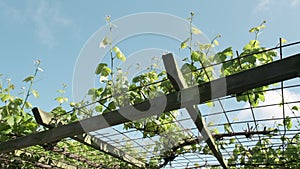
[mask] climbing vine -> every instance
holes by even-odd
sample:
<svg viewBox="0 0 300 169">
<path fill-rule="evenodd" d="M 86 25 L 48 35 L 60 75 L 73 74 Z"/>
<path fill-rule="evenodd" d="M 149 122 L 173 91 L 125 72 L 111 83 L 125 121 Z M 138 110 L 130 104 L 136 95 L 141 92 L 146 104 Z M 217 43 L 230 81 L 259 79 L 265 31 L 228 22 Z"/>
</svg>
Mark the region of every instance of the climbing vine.
<svg viewBox="0 0 300 169">
<path fill-rule="evenodd" d="M 95 112 L 99 114 L 104 114 L 128 105 L 132 105 L 147 101 L 153 98 L 171 93 L 175 91 L 167 76 L 166 72 L 156 69 L 156 62 L 144 69 L 148 71 L 139 74 L 130 81 L 126 76 L 126 72 L 116 66 L 116 61 L 126 62 L 126 56 L 119 47 L 114 45 L 112 29 L 118 29 L 112 23 L 109 15 L 106 19 L 110 35 L 105 36 L 100 43 L 99 48 L 109 47 L 110 63 L 99 63 L 95 69 L 95 74 L 99 80 L 99 87 L 90 89 L 87 93 L 90 97 L 91 101 L 84 100 L 78 103 L 70 102 L 64 95 L 67 85 L 63 85 L 62 89 L 58 90 L 58 95 L 55 99 L 59 105 L 50 111 L 53 117 L 50 125 L 57 126 L 77 121 L 81 118 L 92 116 Z M 202 84 L 218 78 L 234 74 L 249 69 L 272 62 L 278 56 L 277 52 L 262 46 L 259 41 L 259 34 L 266 26 L 265 20 L 258 26 L 252 28 L 248 31 L 254 35 L 254 39 L 249 41 L 244 47 L 241 53 L 234 51 L 232 47 L 228 47 L 218 52 L 213 52 L 215 46 L 219 45 L 218 39 L 222 37 L 219 35 L 213 37 L 211 42 L 207 44 L 193 43 L 194 36 L 203 33 L 193 25 L 194 13 L 188 18 L 190 34 L 180 45 L 180 50 L 188 50 L 189 56 L 183 59 L 184 63 L 181 68 L 184 78 L 189 86 Z M 291 117 L 287 117 L 284 121 L 278 123 L 272 128 L 260 128 L 263 134 L 269 136 L 258 141 L 251 149 L 246 147 L 233 138 L 225 142 L 222 138 L 233 134 L 229 123 L 224 124 L 224 135 L 220 134 L 216 129 L 212 129 L 217 145 L 221 149 L 234 145 L 233 153 L 228 162 L 232 168 L 253 168 L 265 166 L 272 168 L 283 167 L 298 168 L 300 141 L 299 132 L 290 138 L 283 134 L 282 128 L 289 130 L 293 127 L 298 128 L 300 123 L 294 125 Z M 148 149 L 158 155 L 148 159 L 144 156 L 138 155 L 129 143 L 123 149 L 137 155 L 136 158 L 149 164 L 148 168 L 161 168 L 166 166 L 179 156 L 188 153 L 194 153 L 213 154 L 207 145 L 199 144 L 202 140 L 192 135 L 182 131 L 182 127 L 175 123 L 180 111 L 170 111 L 159 115 L 123 124 L 123 130 L 134 129 L 142 133 L 143 138 L 159 137 L 155 145 Z M 70 140 L 64 140 L 56 143 L 36 146 L 0 155 L 1 168 L 28 168 L 37 167 L 52 168 L 58 166 L 75 164 L 84 167 L 95 168 L 100 167 L 123 168 L 134 168 L 134 167 L 92 148 Z M 22 92 L 23 97 L 11 95 L 15 88 L 10 79 L 3 80 L 1 74 L 0 89 L 0 141 L 2 142 L 37 132 L 46 129 L 36 123 L 30 111 L 32 107 L 29 101 L 32 96 L 38 99 L 39 95 L 33 84 L 38 73 L 44 71 L 40 66 L 41 62 L 37 60 L 34 66 L 35 70 L 33 74 L 25 78 L 23 82 L 28 84 L 28 88 Z M 265 101 L 265 91 L 270 86 L 263 86 L 238 94 L 234 96 L 238 102 L 247 102 L 253 107 L 257 107 L 259 103 Z M 241 134 L 250 140 L 254 132 L 258 132 L 259 126 L 248 126 L 248 130 Z M 282 135 L 281 140 L 284 147 L 272 147 L 271 140 L 275 135 Z M 215 72 L 212 65 L 221 64 L 220 72 Z M 84 151 L 95 155 L 88 159 L 84 156 Z M 88 108 L 84 106 L 92 102 L 96 104 L 94 108 Z M 295 112 L 300 110 L 298 106 L 292 106 L 291 111 Z M 66 157 L 63 165 L 59 164 L 61 156 Z M 92 162 L 96 160 L 101 161 L 101 165 Z M 73 111 L 65 110 L 68 105 Z M 201 167 L 198 163 L 194 167 Z M 208 106 L 214 106 L 208 102 Z"/>
</svg>

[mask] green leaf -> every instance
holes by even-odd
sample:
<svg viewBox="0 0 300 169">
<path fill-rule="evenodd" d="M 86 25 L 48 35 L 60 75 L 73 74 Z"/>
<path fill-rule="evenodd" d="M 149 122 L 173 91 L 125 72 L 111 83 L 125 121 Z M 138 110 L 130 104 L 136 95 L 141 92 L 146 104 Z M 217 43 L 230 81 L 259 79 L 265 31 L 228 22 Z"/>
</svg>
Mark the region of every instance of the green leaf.
<svg viewBox="0 0 300 169">
<path fill-rule="evenodd" d="M 105 17 L 106 22 L 110 23 L 111 17 L 112 16 L 108 15 Z"/>
<path fill-rule="evenodd" d="M 20 123 L 23 118 L 22 116 L 15 116 L 15 121 L 17 124 Z"/>
<path fill-rule="evenodd" d="M 116 46 L 113 48 L 113 51 L 116 53 L 120 53 L 121 52 L 119 48 Z"/>
<path fill-rule="evenodd" d="M 122 61 L 126 61 L 126 57 L 125 56 L 120 49 L 116 46 L 113 48 L 113 50 L 116 54 L 116 57 Z"/>
<path fill-rule="evenodd" d="M 260 42 L 257 40 L 251 40 L 249 43 L 244 46 L 243 50 L 247 51 L 260 48 Z"/>
<path fill-rule="evenodd" d="M 219 45 L 219 42 L 215 39 L 213 42 L 214 45 L 217 46 Z"/>
<path fill-rule="evenodd" d="M 230 125 L 231 124 L 228 123 L 224 124 L 224 130 L 228 133 L 232 132 L 231 131 Z"/>
<path fill-rule="evenodd" d="M 35 98 L 39 98 L 39 94 L 37 90 L 32 90 L 31 92 Z"/>
<path fill-rule="evenodd" d="M 6 120 L 7 124 L 12 127 L 13 125 L 14 127 L 15 120 L 14 122 L 14 117 L 12 116 L 8 116 Z"/>
<path fill-rule="evenodd" d="M 266 28 L 266 26 L 264 25 L 259 26 L 257 27 L 259 31 L 262 29 Z"/>
<path fill-rule="evenodd" d="M 126 62 L 126 58 L 124 54 L 122 53 L 117 53 L 116 55 L 118 59 L 119 59 L 124 62 L 125 60 Z"/>
<path fill-rule="evenodd" d="M 224 55 L 232 57 L 233 56 L 233 52 L 232 47 L 229 47 L 222 51 L 222 52 Z"/>
<path fill-rule="evenodd" d="M 43 72 L 44 70 L 40 67 L 36 68 L 39 70 L 37 71 Z"/>
<path fill-rule="evenodd" d="M 292 110 L 298 111 L 299 109 L 299 107 L 298 106 L 294 106 L 293 105 Z"/>
<path fill-rule="evenodd" d="M 236 140 L 235 138 L 231 138 L 229 144 L 233 144 Z"/>
<path fill-rule="evenodd" d="M 212 126 L 213 124 L 214 126 L 214 121 L 210 121 L 208 124 L 208 127 Z"/>
<path fill-rule="evenodd" d="M 32 106 L 30 102 L 26 102 L 25 105 L 25 106 L 27 109 L 32 108 Z"/>
<path fill-rule="evenodd" d="M 30 76 L 26 77 L 23 81 L 24 82 L 29 82 L 33 80 L 34 78 L 34 76 Z"/>
<path fill-rule="evenodd" d="M 263 103 L 265 100 L 265 95 L 262 93 L 258 93 L 259 97 L 259 98 Z"/>
<path fill-rule="evenodd" d="M 103 106 L 99 105 L 95 107 L 96 112 L 102 112 L 102 107 Z"/>
<path fill-rule="evenodd" d="M 281 43 L 283 44 L 287 43 L 287 40 L 283 38 L 281 38 Z"/>
<path fill-rule="evenodd" d="M 12 132 L 14 130 L 11 128 L 7 128 L 9 129 L 5 129 L 3 132 L 2 130 L 3 134 L 7 134 L 6 135 Z M 2 133 L 1 132 L 1 134 L 2 134 Z"/>
<path fill-rule="evenodd" d="M 218 134 L 219 132 L 220 131 L 216 128 L 214 128 L 210 131 L 212 131 L 212 133 Z"/>
<path fill-rule="evenodd" d="M 187 47 L 188 46 L 187 43 L 190 39 L 191 38 L 189 38 L 185 39 L 181 44 L 181 47 L 179 48 L 183 49 Z"/>
<path fill-rule="evenodd" d="M 101 75 L 103 76 L 107 76 L 111 73 L 111 69 L 107 67 L 104 67 L 102 70 Z"/>
<path fill-rule="evenodd" d="M 68 102 L 68 98 L 64 97 L 63 96 L 63 101 L 66 102 Z"/>
<path fill-rule="evenodd" d="M 37 59 L 36 61 L 35 59 L 35 64 L 38 65 L 41 63 L 41 60 Z"/>
<path fill-rule="evenodd" d="M 16 98 L 14 101 L 15 104 L 19 106 L 22 105 L 23 101 L 24 100 L 20 98 Z"/>
<path fill-rule="evenodd" d="M 208 145 L 205 145 L 203 149 L 203 153 L 205 154 L 209 154 L 210 152 L 210 147 L 209 149 Z"/>
<path fill-rule="evenodd" d="M 207 50 L 211 48 L 213 46 L 210 44 L 200 44 L 198 45 L 200 50 Z"/>
<path fill-rule="evenodd" d="M 7 87 L 10 89 L 14 90 L 15 86 L 12 84 L 11 84 Z"/>
<path fill-rule="evenodd" d="M 206 105 L 210 107 L 213 107 L 214 106 L 214 102 L 210 101 L 204 103 L 206 104 Z"/>
<path fill-rule="evenodd" d="M 250 33 L 257 32 L 258 32 L 262 29 L 266 28 L 267 27 L 263 24 L 267 22 L 264 21 L 263 22 L 260 26 L 254 27 L 249 30 Z"/>
<path fill-rule="evenodd" d="M 191 59 L 194 61 L 200 61 L 200 56 L 198 52 L 197 51 L 193 51 L 191 55 Z"/>
<path fill-rule="evenodd" d="M 75 107 L 76 103 L 74 102 L 70 102 L 70 106 L 73 107 Z"/>
<path fill-rule="evenodd" d="M 105 36 L 101 42 L 100 41 L 99 48 L 106 48 L 106 47 L 109 43 L 109 39 L 106 37 Z"/>
<path fill-rule="evenodd" d="M 64 97 L 59 97 L 55 98 L 56 101 L 61 104 L 64 102 Z"/>
<path fill-rule="evenodd" d="M 4 94 L 1 98 L 1 101 L 4 102 L 12 98 L 12 96 L 8 94 Z"/>
<path fill-rule="evenodd" d="M 116 106 L 114 102 L 110 102 L 108 106 L 109 111 L 110 110 L 112 110 L 116 109 Z"/>
<path fill-rule="evenodd" d="M 102 72 L 103 68 L 107 66 L 108 65 L 104 63 L 100 63 L 99 65 L 98 63 L 97 69 L 96 67 L 95 74 L 97 74 L 98 75 Z"/>
<path fill-rule="evenodd" d="M 243 62 L 248 62 L 252 64 L 254 64 L 256 61 L 256 57 L 252 55 L 250 56 L 248 56 L 243 59 Z"/>
<path fill-rule="evenodd" d="M 92 88 L 88 90 L 88 95 L 95 95 L 97 89 L 96 88 Z"/>
<path fill-rule="evenodd" d="M 238 121 L 240 119 L 236 117 L 235 118 L 234 116 L 233 121 Z"/>
<path fill-rule="evenodd" d="M 188 45 L 186 43 L 182 42 L 180 48 L 183 49 L 187 47 Z"/>
<path fill-rule="evenodd" d="M 290 117 L 288 116 L 284 119 L 283 123 L 284 121 L 284 124 L 287 128 L 289 131 L 292 127 L 292 122 Z"/>
<path fill-rule="evenodd" d="M 232 57 L 233 55 L 232 47 L 229 47 L 223 50 L 223 51 L 218 53 L 214 56 L 214 60 L 218 61 L 219 62 L 224 62 L 227 58 L 228 57 Z"/>
<path fill-rule="evenodd" d="M 57 90 L 58 93 L 65 93 L 65 90 Z"/>
<path fill-rule="evenodd" d="M 259 31 L 260 30 L 256 27 L 254 27 L 250 29 L 249 32 L 251 33 Z"/>
<path fill-rule="evenodd" d="M 192 33 L 197 35 L 198 34 L 202 34 L 202 33 L 198 28 L 194 27 L 192 27 Z"/>
</svg>

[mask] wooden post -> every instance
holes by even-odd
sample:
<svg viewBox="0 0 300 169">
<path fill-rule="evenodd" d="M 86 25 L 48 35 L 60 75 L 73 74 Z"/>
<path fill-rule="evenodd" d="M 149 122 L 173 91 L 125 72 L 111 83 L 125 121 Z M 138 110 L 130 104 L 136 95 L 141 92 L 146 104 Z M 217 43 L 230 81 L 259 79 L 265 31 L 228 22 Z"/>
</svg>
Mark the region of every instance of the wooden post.
<svg viewBox="0 0 300 169">
<path fill-rule="evenodd" d="M 210 149 L 219 162 L 223 168 L 228 168 L 227 162 L 224 159 L 216 144 L 214 139 L 207 126 L 202 116 L 200 111 L 197 106 L 198 105 L 186 105 L 186 109 L 190 115 L 198 129 L 198 130 L 201 134 L 208 145 Z M 171 53 L 169 53 L 162 56 L 167 75 L 175 89 L 175 90 L 179 91 L 189 87 L 188 86 L 183 77 L 182 73 L 178 67 L 175 59 Z"/>
</svg>

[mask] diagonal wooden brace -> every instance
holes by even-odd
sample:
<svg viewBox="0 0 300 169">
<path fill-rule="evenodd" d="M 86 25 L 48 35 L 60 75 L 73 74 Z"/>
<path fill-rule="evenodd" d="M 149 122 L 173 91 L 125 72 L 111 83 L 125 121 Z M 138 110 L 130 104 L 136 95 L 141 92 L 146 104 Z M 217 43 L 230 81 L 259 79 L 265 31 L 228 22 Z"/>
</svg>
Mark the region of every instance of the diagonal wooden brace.
<svg viewBox="0 0 300 169">
<path fill-rule="evenodd" d="M 193 120 L 195 124 L 202 136 L 204 138 L 210 149 L 219 162 L 223 168 L 228 168 L 227 162 L 224 159 L 216 144 L 215 145 L 215 141 L 204 120 L 199 109 L 198 109 L 196 105 L 188 105 L 184 107 L 188 112 Z M 175 89 L 175 90 L 179 91 L 189 87 L 188 86 L 187 83 L 186 83 L 181 71 L 179 69 L 175 59 L 171 53 L 169 53 L 162 56 L 164 64 L 167 74 L 168 77 Z"/>
</svg>

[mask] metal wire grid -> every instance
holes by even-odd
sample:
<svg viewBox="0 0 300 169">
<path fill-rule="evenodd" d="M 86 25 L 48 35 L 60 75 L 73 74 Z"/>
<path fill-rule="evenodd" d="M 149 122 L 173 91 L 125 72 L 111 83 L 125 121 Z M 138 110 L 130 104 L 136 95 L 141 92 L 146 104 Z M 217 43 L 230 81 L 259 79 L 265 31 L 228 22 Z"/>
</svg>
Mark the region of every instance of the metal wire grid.
<svg viewBox="0 0 300 169">
<path fill-rule="evenodd" d="M 224 97 L 213 101 L 219 108 L 215 110 L 204 104 L 198 106 L 211 129 L 215 128 L 221 133 L 225 133 L 223 126 L 229 123 L 232 133 L 248 130 L 247 126 L 253 127 L 257 132 L 259 127 L 269 126 L 264 123 L 271 122 L 270 124 L 284 120 L 287 115 L 295 115 L 290 117 L 296 122 L 300 118 L 299 114 L 291 113 L 291 106 L 300 103 L 300 97 L 296 97 L 294 100 L 287 97 L 286 91 L 290 91 L 292 93 L 299 90 L 300 86 L 299 80 L 290 80 L 281 83 L 277 86 L 273 86 L 269 89 L 261 92 L 276 92 L 280 101 L 268 104 L 263 102 L 256 107 L 251 106 L 251 103 L 247 105 L 241 102 L 236 102 L 235 97 L 231 96 Z M 120 149 L 124 150 L 132 156 L 145 161 L 148 162 L 151 157 L 160 156 L 160 151 L 155 152 L 153 148 L 159 141 L 159 136 L 144 138 L 140 131 L 134 129 L 126 130 L 123 129 L 123 125 L 120 125 L 92 132 L 90 134 L 95 136 Z M 197 166 L 219 166 L 218 162 L 213 155 L 198 153 L 193 153 L 181 154 L 168 165 L 164 168 L 187 168 Z M 181 132 L 188 134 L 195 138 L 201 135 L 200 133 L 193 123 L 193 119 L 189 117 L 188 113 L 183 110 L 179 110 L 179 115 L 174 119 L 174 123 L 181 127 Z M 235 138 L 237 143 L 243 145 L 248 148 L 255 146 L 255 143 L 268 136 L 258 134 L 248 138 L 245 136 L 234 136 L 227 138 L 223 138 L 223 141 L 227 141 L 231 138 Z M 281 117 L 259 117 L 259 110 L 270 108 L 272 107 L 278 107 L 278 114 L 281 114 Z M 225 159 L 229 159 L 235 146 L 225 146 L 225 149 L 221 149 L 221 153 Z M 286 136 L 291 138 L 293 135 L 298 133 L 298 129 L 294 128 L 288 132 L 284 126 L 279 129 Z M 275 136 L 270 140 L 274 142 L 271 146 L 286 147 L 280 141 L 280 136 Z M 296 42 L 288 45 L 284 45 L 266 50 L 266 51 L 280 49 L 280 59 L 282 59 L 282 48 L 294 45 L 299 44 L 300 42 Z M 251 115 L 252 119 L 243 120 L 235 118 L 241 112 L 245 115 Z M 101 161 L 96 159 L 93 151 L 91 155 L 86 151 L 86 157 L 91 157 L 94 162 L 101 163 Z M 79 109 L 89 106 L 114 96 L 111 96 L 78 108 Z M 167 80 L 162 80 L 151 84 L 147 84 L 146 86 L 153 85 Z M 219 65 L 223 63 L 219 63 L 208 66 L 209 67 Z M 214 123 L 209 123 L 211 119 L 215 119 Z M 140 159 L 141 155 L 145 155 L 145 159 Z M 198 71 L 207 67 L 203 67 L 195 71 Z M 200 144 L 205 145 L 204 140 Z M 136 89 L 145 87 L 145 86 L 141 86 Z M 122 93 L 116 94 L 121 95 Z"/>
<path fill-rule="evenodd" d="M 289 95 L 285 94 L 284 103 L 281 102 L 283 96 L 282 96 L 280 92 L 283 88 L 286 93 L 289 91 L 300 91 L 299 85 L 289 85 L 284 87 L 272 88 L 265 92 L 268 96 L 268 92 L 272 92 L 278 95 L 278 99 L 274 98 L 268 98 L 276 100 L 273 102 L 267 101 L 262 103 L 256 107 L 252 107 L 244 106 L 240 108 L 236 107 L 237 108 L 227 109 L 226 114 L 230 117 L 231 121 L 229 124 L 225 120 L 220 120 L 220 122 L 210 125 L 211 128 L 217 128 L 219 131 L 224 132 L 223 125 L 227 124 L 231 125 L 233 129 L 232 133 L 249 130 L 249 126 L 251 126 L 252 130 L 256 129 L 253 127 L 255 124 L 251 117 L 252 111 L 256 118 L 256 124 L 258 124 L 260 130 L 262 130 L 266 127 L 267 128 L 277 128 L 281 133 L 285 133 L 284 135 L 291 139 L 294 135 L 298 133 L 298 129 L 294 125 L 292 130 L 288 130 L 283 126 L 278 128 L 278 126 L 274 126 L 274 124 L 279 123 L 283 124 L 283 120 L 288 116 L 291 118 L 294 123 L 299 121 L 299 113 L 292 110 L 291 107 L 295 105 L 299 105 L 300 101 L 299 97 L 290 98 L 286 97 Z M 262 135 L 255 135 L 250 138 L 243 136 L 236 136 L 237 142 L 247 148 L 247 149 L 253 147 L 256 143 L 264 138 L 268 138 L 268 136 Z M 285 149 L 285 144 L 281 140 L 281 135 L 274 135 L 274 138 L 269 138 L 273 144 L 269 146 L 279 145 Z M 231 155 L 234 147 L 227 146 L 225 148 L 226 152 L 222 151 L 223 156 L 228 160 L 228 151 Z M 220 111 L 209 114 L 202 115 L 206 117 L 222 115 L 224 113 Z M 231 102 L 230 99 L 235 99 L 231 97 L 227 97 L 221 99 L 223 103 L 227 101 Z M 234 119 L 237 117 L 241 117 L 241 115 L 247 115 L 248 118 L 240 119 Z M 229 141 L 230 138 L 224 138 L 223 142 L 224 141 Z M 299 80 L 292 80 L 295 82 L 298 81 L 299 84 Z M 277 112 L 271 112 L 275 110 Z M 285 113 L 282 112 L 285 110 Z M 230 103 L 230 107 L 232 106 Z M 282 108 L 285 107 L 285 109 Z"/>
<path fill-rule="evenodd" d="M 263 102 L 256 107 L 253 107 L 250 102 L 247 107 L 244 103 L 237 103 L 234 96 L 230 96 L 218 99 L 214 101 L 215 105 L 218 103 L 222 110 L 213 112 L 211 110 L 207 111 L 206 105 L 199 105 L 199 109 L 204 109 L 203 113 L 203 117 L 207 119 L 211 118 L 216 119 L 212 116 L 218 116 L 219 122 L 208 125 L 212 128 L 217 128 L 220 132 L 224 132 L 223 125 L 229 124 L 233 133 L 241 131 L 246 131 L 248 126 L 258 131 L 258 127 L 275 127 L 273 126 L 268 126 L 264 123 L 268 122 L 272 123 L 280 121 L 282 122 L 285 118 L 286 111 L 291 110 L 290 106 L 300 102 L 299 100 L 290 100 L 284 98 L 284 90 L 299 90 L 299 81 L 291 80 L 293 84 L 289 81 L 280 83 L 280 86 L 274 86 L 264 91 L 259 92 L 276 92 L 281 100 L 276 102 L 267 104 Z M 153 149 L 148 148 L 155 145 L 158 138 L 158 136 L 151 138 L 143 138 L 139 131 L 133 130 L 124 131 L 121 125 L 116 127 L 112 127 L 113 132 L 109 132 L 105 133 L 105 129 L 95 132 L 97 136 L 103 140 L 121 149 L 130 141 L 133 146 L 129 147 L 138 151 L 133 156 L 137 157 L 141 154 L 146 154 L 148 155 L 146 159 L 149 160 L 152 156 L 159 155 L 159 153 L 154 153 Z M 179 156 L 171 162 L 172 167 L 188 167 L 196 164 L 202 166 L 213 166 L 218 165 L 218 161 L 213 156 L 196 153 L 190 153 Z M 192 133 L 194 137 L 199 136 L 199 132 L 192 122 L 192 119 L 188 117 L 188 113 L 182 113 L 185 111 L 180 111 L 182 115 L 173 122 L 182 127 L 182 132 Z M 282 117 L 274 117 L 262 118 L 257 115 L 262 109 L 281 106 L 282 108 Z M 245 136 L 231 136 L 235 138 L 237 143 L 244 145 L 248 148 L 252 147 L 251 143 L 256 143 L 267 136 L 259 135 L 248 138 Z M 242 112 L 244 114 L 252 115 L 253 120 L 240 120 L 233 117 Z M 234 147 L 227 147 L 226 149 L 221 151 L 226 160 L 228 159 Z M 291 133 L 287 133 L 285 127 L 283 130 L 287 136 L 293 135 Z M 281 138 L 279 136 L 271 139 L 272 140 L 277 140 Z M 296 116 L 291 119 L 296 119 L 300 118 Z M 285 83 L 290 84 L 292 85 L 285 85 Z M 282 60 L 282 54 L 280 58 Z M 121 141 L 120 138 L 124 138 Z"/>
<path fill-rule="evenodd" d="M 256 118 L 256 123 L 260 126 L 258 130 L 264 130 L 264 127 L 269 128 L 275 128 L 274 123 L 279 123 L 283 124 L 283 120 L 287 117 L 282 117 L 282 106 L 286 107 L 286 115 L 289 115 L 294 123 L 298 121 L 300 117 L 300 114 L 297 112 L 292 113 L 291 107 L 300 103 L 300 98 L 285 99 L 286 103 L 281 103 L 280 101 L 276 103 L 272 103 L 267 104 L 263 101 L 259 106 L 252 108 L 252 110 Z M 231 109 L 226 109 L 226 113 L 229 118 L 231 122 L 228 123 L 222 110 L 221 111 L 211 112 L 203 115 L 204 118 L 208 118 L 212 116 L 223 116 L 221 117 L 214 117 L 211 119 L 219 119 L 219 122 L 211 123 L 210 128 L 219 130 L 220 133 L 225 133 L 223 125 L 228 124 L 233 128 L 232 133 L 240 132 L 249 130 L 248 125 L 252 127 L 255 125 L 254 121 L 251 119 L 251 107 L 243 106 L 240 108 L 238 107 Z M 235 136 L 223 138 L 222 141 L 228 142 L 232 138 L 236 138 L 236 143 L 242 145 L 248 149 L 253 147 L 258 141 L 269 137 L 261 134 L 259 138 L 257 134 L 250 137 L 244 136 Z M 284 127 L 280 127 L 279 130 L 280 133 L 286 132 L 286 136 L 291 139 L 295 134 L 300 133 L 294 126 L 292 129 L 287 131 Z M 224 158 L 226 159 L 230 158 L 231 154 L 233 153 L 234 145 L 232 146 L 225 146 L 225 149 L 221 149 L 221 152 Z M 201 166 L 205 165 L 210 166 L 215 166 L 219 162 L 213 158 L 206 161 L 201 160 L 199 157 L 197 163 Z M 279 147 L 284 145 L 281 140 L 281 135 L 274 135 L 273 138 L 269 138 L 273 144 L 269 146 L 275 146 Z M 228 97 L 220 99 L 225 108 L 226 106 L 225 102 L 227 101 L 231 103 L 231 99 L 236 99 L 233 97 Z M 289 89 L 296 90 L 300 91 L 299 85 L 294 85 L 290 86 L 285 86 L 285 90 Z M 241 113 L 242 115 L 248 114 L 250 120 L 244 119 L 235 119 L 236 117 L 240 117 Z M 270 108 L 272 110 L 278 110 L 277 117 L 272 117 L 271 112 L 269 112 Z M 282 90 L 273 88 L 268 90 L 270 92 L 276 92 Z M 190 163 L 191 165 L 191 161 L 185 161 L 185 164 Z M 282 96 L 278 94 L 278 101 Z M 232 104 L 229 104 L 228 108 L 232 106 Z M 269 113 L 270 113 L 266 115 L 261 113 Z M 203 146 L 206 142 L 202 142 Z M 202 105 L 203 108 L 205 105 Z"/>
<path fill-rule="evenodd" d="M 117 126 L 100 130 L 90 133 L 91 134 L 112 145 L 117 148 L 122 149 L 127 146 L 129 142 L 130 145 L 129 148 L 134 149 L 138 152 L 137 153 L 132 155 L 138 157 L 142 154 L 148 154 L 147 158 L 149 161 L 150 157 L 159 155 L 160 154 L 154 152 L 153 148 L 159 141 L 160 136 L 148 137 L 144 138 L 140 130 L 132 129 L 125 131 L 123 129 L 123 125 L 119 125 Z M 182 129 L 183 130 L 178 131 L 174 131 L 173 134 L 182 133 L 190 134 L 193 133 L 197 132 L 197 130 L 194 125 L 187 127 L 188 126 L 184 124 L 187 123 L 193 124 L 190 122 L 192 122 L 190 118 L 184 118 L 180 119 L 174 119 L 173 123 L 177 124 L 178 126 L 182 126 Z M 178 140 L 176 140 L 176 141 L 172 143 L 173 142 L 169 143 L 172 145 L 176 144 Z M 166 135 L 162 134 L 161 137 L 169 137 Z M 127 148 L 126 152 L 130 151 Z M 187 116 L 187 113 L 183 115 Z M 185 127 L 184 129 L 183 127 L 184 125 Z M 166 124 L 168 123 L 163 123 Z"/>
</svg>

